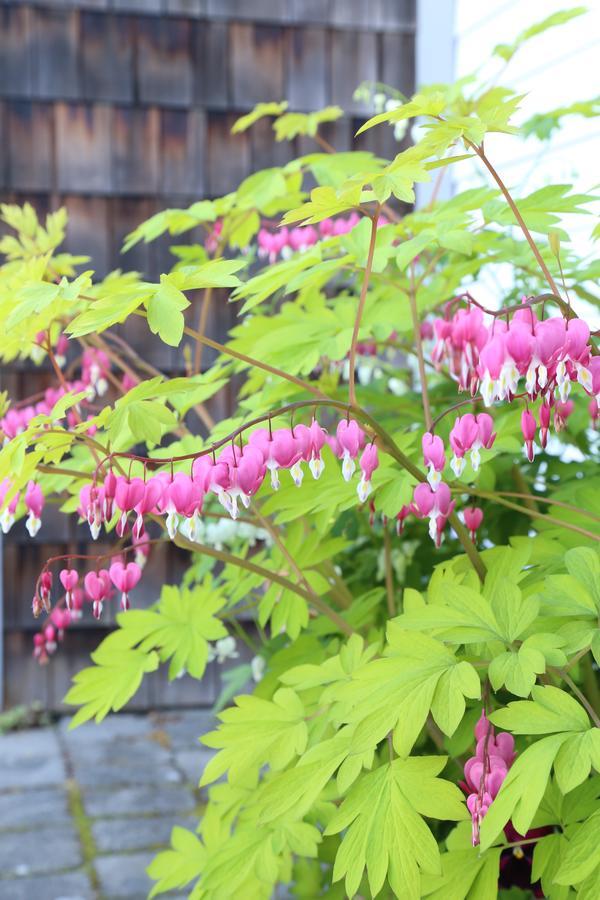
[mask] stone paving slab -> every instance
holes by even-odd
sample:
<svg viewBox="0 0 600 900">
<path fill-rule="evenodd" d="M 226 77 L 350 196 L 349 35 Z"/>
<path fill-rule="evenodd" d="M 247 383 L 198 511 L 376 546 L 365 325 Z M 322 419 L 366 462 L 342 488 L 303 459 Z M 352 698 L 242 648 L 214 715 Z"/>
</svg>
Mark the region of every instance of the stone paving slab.
<svg viewBox="0 0 600 900">
<path fill-rule="evenodd" d="M 58 725 L 0 736 L 0 900 L 145 900 L 152 883 L 144 871 L 159 847 L 168 845 L 171 829 L 177 823 L 194 830 L 197 824 L 198 793 L 196 786 L 203 768 L 213 752 L 197 742 L 200 735 L 213 728 L 216 720 L 205 711 L 186 712 L 156 713 L 143 716 L 124 714 L 110 716 L 98 725 L 91 723 L 69 732 L 69 719 L 63 719 Z M 183 897 L 174 891 L 165 898 Z"/>
<path fill-rule="evenodd" d="M 78 871 L 45 876 L 16 878 L 8 880 L 0 880 L 0 900 L 95 900 L 95 894 L 85 873 Z"/>
<path fill-rule="evenodd" d="M 96 848 L 99 853 L 111 853 L 136 851 L 167 846 L 173 825 L 180 825 L 193 831 L 198 822 L 190 817 L 170 816 L 164 818 L 150 817 L 99 819 L 93 822 L 91 828 Z"/>
<path fill-rule="evenodd" d="M 197 745 L 199 737 L 214 729 L 218 723 L 216 719 L 210 712 L 193 710 L 174 713 L 159 713 L 150 718 L 157 732 L 164 732 L 167 736 L 171 746 L 175 749 L 186 749 Z"/>
<path fill-rule="evenodd" d="M 178 769 L 182 772 L 189 783 L 195 787 L 197 787 L 206 765 L 215 753 L 199 744 L 196 749 L 184 750 L 175 753 L 175 763 Z"/>
<path fill-rule="evenodd" d="M 127 900 L 146 900 L 149 891 L 153 883 L 144 870 L 153 859 L 153 853 L 147 853 L 140 853 L 112 855 L 98 858 L 95 866 L 99 877 L 101 892 L 109 898 L 127 898 Z"/>
<path fill-rule="evenodd" d="M 46 785 L 61 784 L 66 780 L 66 773 L 57 737 L 52 729 L 34 729 L 1 736 L 0 790 L 11 789 L 18 787 L 29 788 Z"/>
<path fill-rule="evenodd" d="M 69 825 L 64 826 L 43 828 L 25 834 L 16 831 L 3 833 L 0 842 L 0 873 L 4 875 L 31 875 L 39 873 L 79 867 L 83 863 L 80 845 L 74 828 Z"/>
<path fill-rule="evenodd" d="M 9 829 L 26 829 L 36 825 L 41 826 L 51 822 L 53 826 L 69 824 L 71 818 L 68 809 L 67 794 L 61 786 L 54 788 L 41 788 L 30 790 L 18 790 L 0 794 L 0 832 Z M 0 737 L 0 751 L 2 746 Z"/>
<path fill-rule="evenodd" d="M 182 785 L 166 784 L 115 788 L 108 791 L 97 786 L 82 785 L 83 800 L 86 813 L 92 817 L 135 816 L 154 814 L 173 814 L 191 811 L 195 805 L 195 800 L 191 791 Z"/>
</svg>

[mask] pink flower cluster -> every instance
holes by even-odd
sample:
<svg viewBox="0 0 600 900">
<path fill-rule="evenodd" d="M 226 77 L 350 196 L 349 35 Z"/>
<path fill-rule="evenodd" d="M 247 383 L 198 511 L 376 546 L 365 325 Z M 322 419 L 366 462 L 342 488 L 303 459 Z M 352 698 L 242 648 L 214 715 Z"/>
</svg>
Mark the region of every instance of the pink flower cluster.
<svg viewBox="0 0 600 900">
<path fill-rule="evenodd" d="M 303 463 L 307 465 L 314 479 L 319 479 L 324 467 L 321 451 L 326 442 L 342 463 L 343 478 L 349 482 L 355 471 L 358 457 L 362 476 L 357 487 L 358 498 L 364 503 L 372 490 L 371 477 L 378 465 L 378 452 L 375 443 L 367 444 L 366 434 L 354 420 L 343 420 L 338 423 L 335 436 L 330 436 L 314 419 L 309 427 L 300 423 L 292 428 L 259 429 L 251 433 L 247 444 L 241 448 L 231 443 L 217 456 L 204 454 L 193 461 L 191 474 L 161 472 L 147 479 L 117 476 L 109 470 L 102 485 L 94 482 L 83 487 L 80 492 L 79 514 L 88 521 L 93 539 L 98 537 L 102 523 L 111 521 L 115 510 L 120 514 L 116 527 L 117 534 L 122 537 L 129 529 L 129 519 L 133 518 L 132 532 L 135 541 L 144 535 L 144 520 L 147 515 L 164 516 L 166 529 L 172 540 L 179 529 L 190 539 L 196 539 L 201 512 L 206 495 L 214 495 L 233 519 L 238 517 L 240 503 L 247 508 L 269 472 L 272 489 L 280 487 L 279 469 L 288 469 L 296 485 L 300 486 L 304 477 Z"/>
<path fill-rule="evenodd" d="M 515 758 L 514 739 L 511 734 L 502 732 L 495 735 L 495 731 L 483 710 L 475 729 L 476 745 L 476 755 L 466 761 L 464 768 L 465 781 L 462 786 L 467 794 L 467 805 L 472 818 L 472 841 L 474 846 L 479 845 L 480 825 L 493 800 L 497 795 L 504 780 Z"/>
<path fill-rule="evenodd" d="M 473 396 L 479 391 L 486 406 L 499 399 L 511 402 L 521 387 L 531 401 L 541 397 L 540 420 L 542 447 L 546 444 L 551 412 L 555 406 L 555 427 L 562 427 L 565 417 L 561 413 L 567 403 L 572 383 L 578 382 L 591 398 L 590 411 L 594 424 L 598 417 L 598 399 L 600 395 L 600 357 L 592 357 L 589 326 L 582 319 L 565 320 L 562 315 L 540 320 L 523 297 L 524 306 L 513 314 L 509 322 L 495 317 L 486 325 L 483 311 L 474 306 L 458 309 L 453 315 L 436 319 L 433 324 L 435 340 L 431 355 L 434 363 L 438 368 L 445 363 L 462 390 L 469 390 Z M 522 426 L 529 458 L 533 460 L 533 438 L 537 426 L 532 413 L 523 413 Z"/>
<path fill-rule="evenodd" d="M 446 449 L 442 438 L 427 431 L 422 438 L 422 449 L 424 463 L 428 470 L 427 481 L 419 484 L 415 487 L 412 504 L 408 507 L 403 507 L 397 517 L 398 533 L 402 532 L 405 520 L 412 511 L 418 518 L 429 518 L 429 533 L 438 548 L 441 544 L 447 520 L 455 507 L 455 501 L 452 500 L 449 486 L 442 481 L 442 474 L 446 464 Z M 497 435 L 493 430 L 493 420 L 489 414 L 483 413 L 478 415 L 468 414 L 457 418 L 450 434 L 450 443 L 454 454 L 450 464 L 453 471 L 458 477 L 462 473 L 465 463 L 465 454 L 470 453 L 471 462 L 475 471 L 480 466 L 480 449 L 491 449 Z M 482 521 L 483 515 L 479 509 L 482 518 L 477 521 L 479 515 L 464 512 L 471 524 L 465 520 L 473 538 Z"/>
<path fill-rule="evenodd" d="M 23 502 L 28 514 L 26 522 L 26 528 L 31 537 L 35 536 L 41 526 L 41 515 L 45 501 L 41 488 L 35 481 L 29 481 L 23 497 Z M 14 523 L 16 513 L 20 498 L 20 492 L 16 492 L 9 501 L 0 515 L 0 526 L 4 534 L 8 533 Z M 11 489 L 12 485 L 10 479 L 5 478 L 0 484 L 0 507 L 4 504 L 5 500 Z"/>
<path fill-rule="evenodd" d="M 133 561 L 125 564 L 119 556 L 112 561 L 108 568 L 97 569 L 87 572 L 82 580 L 83 587 L 80 586 L 81 577 L 77 570 L 70 568 L 62 568 L 59 573 L 59 580 L 64 590 L 64 608 L 57 606 L 52 610 L 51 597 L 53 578 L 51 571 L 45 569 L 40 575 L 32 605 L 33 613 L 36 618 L 44 611 L 50 614 L 52 621 L 63 629 L 81 617 L 84 599 L 92 603 L 93 617 L 100 619 L 104 602 L 114 596 L 114 589 L 121 592 L 120 606 L 123 611 L 130 609 L 129 594 L 136 586 L 141 578 L 143 565 Z"/>
<path fill-rule="evenodd" d="M 294 252 L 306 250 L 323 238 L 345 234 L 351 231 L 361 220 L 357 213 L 353 213 L 347 218 L 340 217 L 324 219 L 316 228 L 312 226 L 290 228 L 284 227 L 271 231 L 264 227 L 260 229 L 257 237 L 259 258 L 266 258 L 272 265 L 278 257 L 287 258 Z"/>
</svg>

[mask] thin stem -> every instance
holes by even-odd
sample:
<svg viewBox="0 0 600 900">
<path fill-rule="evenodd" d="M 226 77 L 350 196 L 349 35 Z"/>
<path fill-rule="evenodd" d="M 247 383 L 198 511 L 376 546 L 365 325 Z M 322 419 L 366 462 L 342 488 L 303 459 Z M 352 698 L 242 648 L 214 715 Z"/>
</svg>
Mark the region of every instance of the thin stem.
<svg viewBox="0 0 600 900">
<path fill-rule="evenodd" d="M 213 290 L 212 286 L 205 289 L 200 311 L 197 328 L 198 333 L 204 335 L 205 333 Z M 194 363 L 194 374 L 200 373 L 201 369 L 203 345 L 202 341 L 197 341 L 195 346 Z"/>
<path fill-rule="evenodd" d="M 184 333 L 209 347 L 216 350 L 224 355 L 230 356 L 252 367 L 258 368 L 292 383 L 318 397 L 325 399 L 326 396 L 315 386 L 278 368 L 234 350 L 227 345 L 223 345 L 188 327 L 184 327 Z"/>
<path fill-rule="evenodd" d="M 540 252 L 511 195 L 500 176 L 487 157 L 482 147 L 478 146 L 466 138 L 465 143 L 473 149 L 488 170 L 504 196 L 530 247 L 541 270 L 553 294 L 557 297 L 561 296 L 556 284 L 541 255 Z"/>
<path fill-rule="evenodd" d="M 419 376 L 421 383 L 421 391 L 423 403 L 425 421 L 427 432 L 431 431 L 432 423 L 432 418 L 428 392 L 427 380 L 422 342 L 420 332 L 420 323 L 417 309 L 414 265 L 414 261 L 411 261 L 410 268 L 410 278 L 409 301 L 413 326 L 414 340 L 418 363 Z"/>
<path fill-rule="evenodd" d="M 396 614 L 395 596 L 393 574 L 391 555 L 391 541 L 388 527 L 384 526 L 383 538 L 384 542 L 384 556 L 385 578 L 388 614 L 389 618 L 394 618 Z"/>
<path fill-rule="evenodd" d="M 457 492 L 470 493 L 475 496 L 491 500 L 507 508 L 511 509 L 535 519 L 539 519 L 582 535 L 596 542 L 600 542 L 600 536 L 577 526 L 553 517 L 503 499 L 495 493 L 482 492 L 477 490 L 454 488 Z"/>
<path fill-rule="evenodd" d="M 600 728 L 600 718 L 590 702 L 570 676 L 563 668 L 554 668 L 553 670 L 562 678 L 585 708 L 597 728 Z"/>
<path fill-rule="evenodd" d="M 279 573 L 270 570 L 245 559 L 241 559 L 225 551 L 220 551 L 202 544 L 194 542 L 185 538 L 178 533 L 173 541 L 177 546 L 199 554 L 211 557 L 227 564 L 237 566 L 262 577 L 266 581 L 274 582 L 286 589 L 302 597 L 317 610 L 327 617 L 337 626 L 340 631 L 349 636 L 353 634 L 355 630 L 341 616 L 316 594 L 312 595 L 303 588 L 288 579 Z"/>
<path fill-rule="evenodd" d="M 349 356 L 349 400 L 351 405 L 356 405 L 355 375 L 356 356 L 356 352 L 360 327 L 365 305 L 375 249 L 377 233 L 377 224 L 380 212 L 379 204 L 371 221 L 371 234 L 363 280 L 353 331 Z"/>
</svg>

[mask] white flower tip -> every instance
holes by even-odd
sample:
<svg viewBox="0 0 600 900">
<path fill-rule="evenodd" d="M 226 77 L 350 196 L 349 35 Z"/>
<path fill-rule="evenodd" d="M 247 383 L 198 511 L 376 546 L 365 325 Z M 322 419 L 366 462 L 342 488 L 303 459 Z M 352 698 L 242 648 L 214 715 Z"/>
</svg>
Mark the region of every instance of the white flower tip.
<svg viewBox="0 0 600 900">
<path fill-rule="evenodd" d="M 362 477 L 357 487 L 357 491 L 358 497 L 361 503 L 364 503 L 367 499 L 371 492 L 372 488 L 371 482 L 367 480 Z"/>
<path fill-rule="evenodd" d="M 309 461 L 309 468 L 314 479 L 318 480 L 322 473 L 325 467 L 325 462 L 320 458 L 314 458 Z"/>
</svg>

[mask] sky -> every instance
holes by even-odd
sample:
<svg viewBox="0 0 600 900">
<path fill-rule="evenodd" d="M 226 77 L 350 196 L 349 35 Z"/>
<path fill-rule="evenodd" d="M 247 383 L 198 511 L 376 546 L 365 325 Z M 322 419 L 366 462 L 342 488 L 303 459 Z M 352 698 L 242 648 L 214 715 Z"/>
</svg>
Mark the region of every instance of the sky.
<svg viewBox="0 0 600 900">
<path fill-rule="evenodd" d="M 533 39 L 520 51 L 502 74 L 501 82 L 526 95 L 516 118 L 517 124 L 534 114 L 600 95 L 600 0 L 590 0 L 587 13 L 556 29 L 552 29 Z M 579 193 L 599 193 L 600 119 L 585 119 L 573 116 L 566 119 L 559 135 L 544 144 L 533 137 L 524 142 L 504 135 L 491 135 L 486 138 L 486 152 L 507 184 L 519 197 L 551 183 L 571 183 Z M 485 77 L 493 77 L 502 70 L 504 62 L 491 56 L 495 44 L 511 42 L 521 30 L 559 10 L 572 9 L 582 4 L 557 0 L 455 0 L 454 48 L 455 76 L 461 77 L 477 70 Z M 598 249 L 588 239 L 597 218 L 590 216 L 572 216 L 567 219 L 565 228 L 578 252 L 585 253 Z M 470 162 L 452 167 L 455 187 L 462 189 L 482 182 L 474 164 Z M 591 208 L 598 212 L 600 203 Z"/>
</svg>

